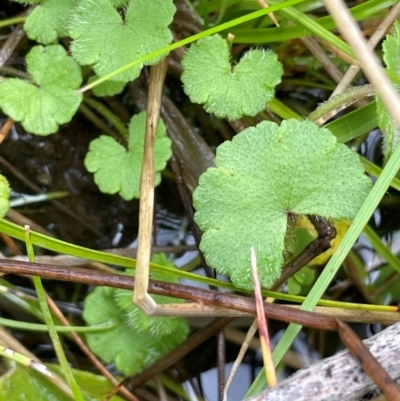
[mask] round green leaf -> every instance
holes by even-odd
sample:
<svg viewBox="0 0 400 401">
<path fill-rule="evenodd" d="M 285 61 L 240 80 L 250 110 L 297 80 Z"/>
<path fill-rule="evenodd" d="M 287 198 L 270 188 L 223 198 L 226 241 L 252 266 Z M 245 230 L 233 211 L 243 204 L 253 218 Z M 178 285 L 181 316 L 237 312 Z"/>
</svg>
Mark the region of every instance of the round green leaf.
<svg viewBox="0 0 400 401">
<path fill-rule="evenodd" d="M 114 319 L 120 323 L 113 329 L 97 333 L 87 333 L 86 337 L 91 350 L 102 358 L 107 363 L 114 362 L 119 370 L 128 375 L 139 372 L 144 368 L 174 348 L 187 338 L 189 331 L 189 326 L 185 318 L 146 316 L 132 301 L 132 291 L 116 289 L 107 287 L 98 287 L 86 297 L 83 316 L 88 325 L 96 325 L 100 322 L 104 323 Z M 164 299 L 163 303 L 180 301 L 170 298 L 163 297 L 157 299 L 157 303 Z M 160 260 L 153 256 L 152 261 L 156 263 L 163 263 L 167 260 L 162 255 Z M 127 271 L 129 275 L 133 271 Z"/>
<path fill-rule="evenodd" d="M 67 29 L 67 24 L 77 4 L 77 0 L 40 0 L 40 5 L 34 8 L 32 12 L 28 16 L 24 25 L 28 37 L 42 44 L 48 44 L 55 41 L 58 37 L 64 37 L 68 36 Z"/>
<path fill-rule="evenodd" d="M 10 195 L 10 191 L 9 184 L 7 180 L 4 176 L 0 175 L 0 218 L 3 218 L 9 209 L 10 208 L 9 199 Z"/>
<path fill-rule="evenodd" d="M 92 65 L 96 74 L 101 77 L 118 69 L 140 57 L 152 52 L 169 44 L 173 38 L 168 26 L 171 22 L 176 9 L 171 0 L 130 0 L 127 6 L 124 19 L 108 0 L 81 0 L 73 17 L 70 22 L 69 31 L 70 35 L 74 40 L 71 46 L 72 54 L 81 65 Z M 114 79 L 125 82 L 137 78 L 143 65 L 141 64 L 117 75 Z M 156 65 L 160 57 L 148 63 Z M 119 1 L 118 5 L 123 2 Z"/>
<path fill-rule="evenodd" d="M 101 83 L 92 88 L 92 90 L 95 96 L 100 97 L 107 96 L 111 96 L 119 94 L 123 91 L 126 84 L 125 82 L 112 80 L 108 80 L 106 81 Z M 90 77 L 89 76 L 88 83 L 89 84 L 95 81 L 100 78 L 95 75 Z"/>
<path fill-rule="evenodd" d="M 129 150 L 126 149 L 112 138 L 108 136 L 103 135 L 91 142 L 84 163 L 88 171 L 94 173 L 94 179 L 100 190 L 105 193 L 112 194 L 119 193 L 122 198 L 126 200 L 130 200 L 134 198 L 139 198 L 139 188 L 144 146 L 144 140 L 146 124 L 146 113 L 144 112 L 132 117 L 129 127 Z M 154 155 L 155 181 L 155 185 L 159 184 L 161 180 L 160 172 L 164 169 L 167 161 L 171 156 L 171 140 L 165 135 L 166 129 L 162 120 L 160 119 L 156 132 L 156 136 L 153 148 Z"/>
<path fill-rule="evenodd" d="M 45 46 L 34 46 L 26 57 L 27 68 L 32 77 L 35 84 L 29 83 L 19 79 L 8 79 L 0 83 L 0 106 L 6 114 L 16 121 L 20 121 L 26 131 L 41 135 L 46 135 L 57 132 L 59 125 L 70 121 L 81 103 L 83 96 L 75 92 L 82 82 L 80 66 L 69 56 L 61 45 Z"/>
<path fill-rule="evenodd" d="M 371 180 L 366 176 L 358 155 L 343 144 L 337 144 L 335 136 L 327 129 L 321 128 L 308 121 L 293 120 L 285 120 L 281 126 L 265 121 L 254 127 L 243 130 L 230 142 L 226 142 L 218 147 L 215 161 L 216 167 L 208 169 L 200 178 L 199 187 L 194 191 L 195 220 L 204 232 L 200 246 L 208 264 L 222 274 L 230 275 L 233 283 L 239 287 L 252 289 L 250 267 L 250 248 L 255 246 L 261 283 L 265 287 L 270 287 L 280 275 L 283 259 L 284 242 L 289 214 L 309 214 L 338 219 L 354 217 L 372 186 Z"/>
<path fill-rule="evenodd" d="M 182 77 L 185 92 L 190 98 L 192 102 L 203 104 L 207 112 L 212 113 L 219 117 L 234 120 L 238 119 L 245 115 L 254 116 L 265 108 L 267 102 L 273 99 L 275 86 L 280 83 L 283 70 L 281 64 L 277 59 L 277 55 L 270 51 L 255 49 L 246 52 L 238 64 L 232 67 L 229 61 L 229 52 L 227 42 L 217 34 L 200 40 L 194 44 L 186 51 L 182 63 L 184 70 Z"/>
</svg>

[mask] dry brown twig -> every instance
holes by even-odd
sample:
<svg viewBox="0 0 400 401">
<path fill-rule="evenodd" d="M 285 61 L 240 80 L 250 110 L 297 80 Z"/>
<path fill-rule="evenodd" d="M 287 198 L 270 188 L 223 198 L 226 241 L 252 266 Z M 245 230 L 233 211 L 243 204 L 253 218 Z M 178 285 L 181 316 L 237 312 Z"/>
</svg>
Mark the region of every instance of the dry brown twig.
<svg viewBox="0 0 400 401">
<path fill-rule="evenodd" d="M 266 321 L 260 282 L 259 283 L 258 270 L 255 249 L 251 246 L 251 268 L 252 272 L 255 296 L 257 315 L 257 322 L 262 353 L 264 364 L 264 369 L 266 376 L 266 380 L 269 386 L 273 386 L 276 385 L 277 381 L 269 338 L 267 323 Z"/>
<path fill-rule="evenodd" d="M 365 74 L 380 96 L 391 116 L 400 127 L 400 97 L 395 89 L 383 71 L 378 59 L 368 45 L 361 33 L 359 28 L 349 12 L 346 6 L 342 0 L 324 0 L 326 7 L 335 21 L 340 32 L 350 45 L 361 64 Z"/>
<path fill-rule="evenodd" d="M 377 388 L 372 380 L 363 370 L 349 351 L 345 350 L 329 358 L 324 359 L 304 369 L 300 370 L 288 378 L 280 382 L 276 386 L 266 390 L 255 396 L 247 399 L 246 401 L 264 401 L 268 400 L 281 401 L 287 400 L 306 401 L 331 401 L 335 400 L 346 401 L 359 401 L 369 394 L 377 394 Z M 400 333 L 400 323 L 396 323 L 378 334 L 364 341 L 364 343 L 386 371 L 390 372 L 392 378 L 400 378 L 400 365 L 398 356 L 400 351 L 400 344 L 398 340 Z"/>
</svg>

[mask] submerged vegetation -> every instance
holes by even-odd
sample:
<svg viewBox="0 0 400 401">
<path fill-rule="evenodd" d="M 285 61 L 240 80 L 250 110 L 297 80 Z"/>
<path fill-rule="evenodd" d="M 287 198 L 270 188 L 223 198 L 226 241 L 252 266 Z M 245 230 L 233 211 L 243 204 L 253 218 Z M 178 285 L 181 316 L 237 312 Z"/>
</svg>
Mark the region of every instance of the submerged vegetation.
<svg viewBox="0 0 400 401">
<path fill-rule="evenodd" d="M 32 283 L 24 276 L 10 275 L 0 281 L 2 305 L 0 352 L 5 357 L 0 382 L 0 395 L 18 401 L 20 393 L 57 400 L 101 400 L 123 379 L 119 395 L 109 393 L 112 400 L 161 398 L 166 392 L 174 399 L 189 399 L 189 392 L 207 398 L 189 379 L 214 366 L 215 356 L 207 357 L 210 337 L 218 334 L 218 368 L 224 370 L 225 352 L 235 343 L 233 360 L 241 343 L 226 329 L 226 341 L 221 331 L 231 321 L 229 309 L 254 312 L 250 248 L 254 248 L 263 295 L 281 302 L 302 303 L 302 309 L 311 310 L 318 304 L 352 311 L 349 321 L 364 322 L 357 309 L 368 310 L 377 323 L 388 321 L 372 314 L 379 309 L 393 318 L 391 304 L 398 302 L 398 199 L 400 158 L 397 117 L 389 112 L 382 88 L 360 70 L 359 52 L 341 37 L 342 26 L 328 12 L 325 3 L 306 0 L 268 1 L 228 0 L 193 1 L 185 0 L 8 0 L 1 11 L 0 108 L 2 112 L 2 143 L 0 147 L 0 229 L 5 260 L 27 253 L 29 262 L 0 263 L 0 271 L 36 276 L 33 281 L 37 296 L 32 296 Z M 384 40 L 376 50 L 396 91 L 400 86 L 398 60 L 399 44 L 398 5 L 396 0 L 347 1 L 352 17 L 375 45 Z M 149 290 L 166 311 L 170 302 L 177 306 L 177 316 L 147 316 L 132 301 L 137 242 L 152 248 Z M 274 343 L 273 362 L 278 367 L 302 327 L 291 323 Z M 137 225 L 144 202 L 152 202 L 154 186 L 156 203 L 151 239 Z M 330 347 L 324 333 L 310 341 L 321 358 L 337 352 L 336 336 Z M 182 317 L 185 301 L 195 302 L 193 313 L 216 318 L 208 326 Z M 262 373 L 243 392 L 227 396 L 234 400 L 258 394 L 266 383 Z M 39 335 L 32 341 L 21 331 L 48 330 L 51 341 Z M 284 321 L 303 323 L 306 316 L 296 312 Z M 154 181 L 141 172 L 145 161 L 154 173 Z M 271 322 L 269 329 L 273 338 L 284 326 Z M 43 204 L 25 194 L 45 193 Z M 190 286 L 200 282 L 219 294 Z M 45 291 L 54 299 L 47 314 Z M 51 351 L 41 356 L 41 346 Z M 34 262 L 51 264 L 48 269 Z M 43 324 L 24 323 L 33 319 Z M 367 267 L 379 259 L 373 270 Z M 71 325 L 74 333 L 61 326 Z M 147 182 L 151 192 L 143 191 Z"/>
</svg>

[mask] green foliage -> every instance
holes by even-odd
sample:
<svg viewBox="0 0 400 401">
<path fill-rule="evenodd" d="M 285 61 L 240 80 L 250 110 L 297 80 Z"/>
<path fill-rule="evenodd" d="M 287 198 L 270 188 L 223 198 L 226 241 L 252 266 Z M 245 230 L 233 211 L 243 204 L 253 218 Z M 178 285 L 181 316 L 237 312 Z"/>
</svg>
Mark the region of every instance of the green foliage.
<svg viewBox="0 0 400 401">
<path fill-rule="evenodd" d="M 369 292 L 374 295 L 374 300 L 376 303 L 385 305 L 396 304 L 400 302 L 400 280 L 396 279 L 398 273 L 396 272 L 390 264 L 384 264 L 370 274 L 367 281 Z"/>
<path fill-rule="evenodd" d="M 307 266 L 303 266 L 296 274 L 289 278 L 287 282 L 288 286 L 288 294 L 302 295 L 306 294 L 315 280 L 315 270 Z M 285 251 L 290 253 L 293 257 L 297 255 L 315 238 L 308 230 L 308 229 L 298 225 L 298 221 L 304 219 L 298 218 L 290 236 L 286 236 L 292 238 L 288 241 L 286 237 Z"/>
<path fill-rule="evenodd" d="M 193 103 L 202 103 L 207 111 L 219 117 L 235 120 L 245 115 L 254 116 L 265 108 L 267 102 L 273 99 L 275 86 L 280 83 L 283 69 L 275 53 L 263 50 L 253 49 L 246 52 L 237 65 L 232 67 L 229 60 L 229 52 L 227 42 L 217 34 L 200 40 L 192 45 L 186 52 L 182 61 L 184 71 L 181 78 L 184 85 L 184 90 Z"/>
<path fill-rule="evenodd" d="M 345 145 L 339 144 L 329 130 L 321 128 L 310 122 L 291 119 L 283 122 L 281 126 L 265 121 L 254 127 L 243 130 L 230 142 L 225 142 L 217 148 L 216 167 L 208 169 L 200 178 L 199 187 L 194 191 L 195 219 L 204 232 L 200 246 L 209 265 L 216 268 L 219 273 L 229 275 L 236 286 L 251 289 L 252 285 L 250 270 L 250 247 L 255 246 L 261 283 L 265 287 L 270 287 L 279 276 L 283 261 L 282 256 L 289 212 L 296 215 L 309 214 L 338 219 L 354 217 L 372 186 L 371 180 L 366 176 L 358 156 Z"/>
<path fill-rule="evenodd" d="M 130 200 L 134 198 L 139 198 L 139 187 L 144 145 L 144 140 L 146 124 L 146 113 L 142 112 L 132 117 L 129 127 L 129 137 L 128 150 L 114 139 L 108 136 L 103 135 L 90 142 L 89 151 L 85 157 L 84 164 L 88 171 L 94 173 L 94 179 L 100 190 L 105 193 L 112 194 L 119 193 L 122 198 L 126 200 Z M 163 121 L 160 120 L 157 130 L 153 149 L 154 153 L 154 164 L 156 173 L 155 178 L 155 185 L 159 184 L 161 180 L 159 172 L 165 168 L 166 162 L 171 156 L 171 141 L 165 134 L 166 130 Z"/>
<path fill-rule="evenodd" d="M 132 303 L 132 291 L 116 289 L 107 287 L 98 287 L 86 298 L 83 316 L 89 326 L 112 320 L 121 322 L 115 329 L 100 333 L 85 335 L 91 350 L 108 363 L 115 362 L 117 368 L 125 374 L 132 374 L 137 373 L 185 340 L 189 331 L 189 327 L 185 319 L 174 317 L 153 317 L 145 315 L 139 308 Z M 182 301 L 166 297 L 154 296 L 157 303 L 178 302 Z M 164 255 L 155 255 L 152 259 L 153 263 L 169 264 Z M 151 275 L 153 279 L 171 282 L 178 282 L 165 275 Z M 127 271 L 127 274 L 133 274 L 133 271 Z"/>
<path fill-rule="evenodd" d="M 101 77 L 115 70 L 144 55 L 152 52 L 171 43 L 172 35 L 168 28 L 176 9 L 171 0 L 130 0 L 125 13 L 124 17 L 113 7 L 109 0 L 81 0 L 71 20 L 69 28 L 70 36 L 74 39 L 71 46 L 72 54 L 81 65 L 91 65 L 97 75 Z M 138 65 L 118 75 L 114 79 L 125 82 L 137 78 L 143 65 Z M 156 64 L 161 58 L 151 60 L 150 65 Z"/>
<path fill-rule="evenodd" d="M 312 284 L 314 283 L 316 275 L 314 269 L 307 266 L 305 266 L 301 269 L 294 275 L 288 279 L 288 293 L 296 295 L 306 295 L 309 291 Z"/>
<path fill-rule="evenodd" d="M 4 400 L 15 401 L 39 400 L 54 401 L 69 401 L 72 399 L 63 392 L 43 375 L 28 367 L 21 366 L 15 362 L 7 363 L 10 367 L 8 371 L 0 377 L 0 399 Z M 74 370 L 74 375 L 80 387 L 85 393 L 86 401 L 101 401 L 113 387 L 104 377 L 98 376 L 88 372 Z M 51 369 L 62 375 L 62 373 L 58 366 L 52 364 Z M 113 396 L 110 401 L 123 401 L 119 396 Z"/>
<path fill-rule="evenodd" d="M 377 95 L 376 99 L 378 122 L 383 135 L 383 150 L 385 158 L 386 162 L 400 142 L 400 130 L 396 123 L 392 119 L 381 99 Z M 400 27 L 399 23 L 395 20 L 391 34 L 386 36 L 386 39 L 383 43 L 383 57 L 387 67 L 387 70 L 400 77 Z M 399 85 L 395 85 L 395 86 L 400 94 L 400 89 Z"/>
<path fill-rule="evenodd" d="M 82 82 L 81 71 L 78 65 L 66 52 L 62 46 L 57 45 L 44 46 L 34 46 L 26 57 L 27 69 L 32 77 L 33 83 L 14 78 L 8 79 L 0 83 L 0 106 L 6 114 L 16 121 L 20 121 L 26 131 L 41 135 L 47 135 L 57 131 L 59 125 L 69 122 L 77 110 L 82 100 L 82 95 L 77 94 L 76 90 Z"/>
<path fill-rule="evenodd" d="M 0 218 L 4 217 L 10 207 L 9 199 L 10 195 L 10 191 L 9 184 L 7 180 L 4 176 L 0 175 Z"/>
<path fill-rule="evenodd" d="M 46 45 L 54 41 L 58 38 L 68 36 L 67 28 L 67 24 L 73 12 L 78 0 L 44 0 L 26 1 L 24 0 L 23 3 L 33 4 L 40 3 L 28 16 L 24 25 L 28 37 L 33 40 Z"/>
<path fill-rule="evenodd" d="M 108 393 L 115 387 L 109 380 L 102 376 L 96 375 L 92 373 L 80 370 L 72 369 L 73 373 L 76 380 L 81 389 L 85 392 L 85 395 L 88 400 L 103 400 Z M 46 364 L 50 369 L 57 374 L 62 375 L 63 374 L 59 365 L 51 364 Z M 123 399 L 117 395 L 111 397 L 110 401 L 123 401 Z"/>
<path fill-rule="evenodd" d="M 123 90 L 125 86 L 125 82 L 112 80 L 108 80 L 94 87 L 92 90 L 95 96 L 99 97 L 108 96 L 112 96 L 118 94 L 120 94 Z M 89 85 L 92 81 L 93 82 L 99 78 L 98 76 L 94 75 L 88 79 L 88 80 Z"/>
</svg>

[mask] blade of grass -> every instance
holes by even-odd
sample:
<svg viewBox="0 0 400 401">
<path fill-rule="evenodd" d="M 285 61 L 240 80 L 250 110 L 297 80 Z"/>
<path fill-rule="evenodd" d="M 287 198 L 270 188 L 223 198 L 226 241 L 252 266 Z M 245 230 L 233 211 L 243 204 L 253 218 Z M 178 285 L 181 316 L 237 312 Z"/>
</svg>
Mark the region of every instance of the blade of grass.
<svg viewBox="0 0 400 401">
<path fill-rule="evenodd" d="M 74 395 L 75 401 L 86 401 L 76 381 L 63 350 L 55 327 L 51 315 L 47 302 L 45 291 L 42 285 L 40 277 L 36 276 L 33 276 L 33 280 L 39 301 L 48 330 L 51 339 L 57 356 L 63 371 L 65 377 Z M 30 262 L 35 262 L 35 256 L 32 242 L 30 238 L 29 227 L 25 227 L 25 239 L 28 257 Z"/>
<path fill-rule="evenodd" d="M 45 249 L 86 259 L 128 268 L 134 268 L 135 260 L 130 258 L 89 249 L 78 246 L 62 241 L 31 231 L 30 236 L 32 243 Z M 179 278 L 185 278 L 192 281 L 240 292 L 251 293 L 235 287 L 231 284 L 225 281 L 205 277 L 156 264 L 151 263 L 151 267 L 153 271 L 161 272 L 172 275 Z M 391 311 L 390 306 L 348 303 L 325 300 L 321 300 L 317 303 L 322 306 L 330 306 L 339 307 L 347 309 L 353 309 L 377 311 Z M 3 219 L 0 219 L 0 231 L 20 240 L 24 240 L 24 229 Z M 290 295 L 267 290 L 262 290 L 263 296 L 286 301 L 301 303 L 306 299 L 302 296 Z M 28 304 L 25 308 L 29 308 Z"/>
<path fill-rule="evenodd" d="M 237 28 L 232 30 L 232 32 L 235 36 L 234 43 L 244 43 L 261 44 L 285 41 L 296 39 L 304 36 L 304 29 L 301 23 L 298 24 L 301 26 L 286 26 L 279 28 Z M 397 3 L 398 0 L 371 0 L 352 7 L 350 11 L 356 21 L 361 21 L 375 15 L 380 12 Z M 328 31 L 336 27 L 331 16 L 326 16 L 313 20 L 315 25 L 316 24 Z M 274 1 L 270 1 L 271 5 Z"/>
<path fill-rule="evenodd" d="M 85 97 L 83 101 L 85 103 L 89 106 L 99 114 L 107 121 L 111 123 L 118 132 L 127 143 L 129 140 L 129 131 L 125 125 L 118 116 L 102 103 L 94 98 L 89 97 Z"/>
<path fill-rule="evenodd" d="M 10 349 L 0 345 L 0 355 L 16 362 L 25 366 L 30 367 L 34 369 L 44 375 L 55 378 L 54 374 L 45 366 L 45 365 L 25 356 Z"/>
<path fill-rule="evenodd" d="M 302 117 L 278 99 L 274 98 L 271 102 L 268 103 L 268 107 L 272 112 L 280 117 L 280 118 L 285 119 L 295 118 L 298 119 L 303 119 Z"/>
<path fill-rule="evenodd" d="M 87 327 L 88 326 L 53 326 L 57 332 L 72 332 L 70 331 L 87 333 L 88 332 L 100 332 L 109 330 L 116 327 L 119 323 L 116 321 L 111 321 L 106 324 Z M 41 324 L 17 321 L 0 317 L 0 324 L 1 326 L 14 328 L 19 330 L 40 331 L 48 331 L 48 326 Z"/>
<path fill-rule="evenodd" d="M 302 305 L 301 309 L 308 310 L 312 310 L 322 296 L 357 239 L 362 232 L 396 174 L 400 167 L 400 147 L 397 147 L 393 155 L 389 160 L 375 184 L 356 216 L 344 237 L 337 250 L 333 255 Z M 279 363 L 301 329 L 301 326 L 296 324 L 290 324 L 273 352 L 275 367 Z M 246 394 L 247 398 L 261 391 L 265 383 L 264 375 L 261 371 Z"/>
<path fill-rule="evenodd" d="M 13 208 L 26 205 L 28 204 L 41 202 L 60 198 L 68 196 L 68 192 L 62 191 L 55 191 L 57 192 L 52 192 L 44 194 L 32 195 L 20 195 L 18 198 L 10 200 L 10 208 Z"/>
<path fill-rule="evenodd" d="M 364 229 L 364 234 L 367 238 L 376 252 L 384 258 L 391 266 L 394 270 L 400 273 L 400 261 L 382 241 L 375 231 L 367 224 Z"/>
<path fill-rule="evenodd" d="M 376 103 L 374 101 L 364 106 L 351 112 L 325 125 L 324 127 L 329 129 L 337 138 L 338 142 L 343 143 L 347 142 L 369 132 L 378 126 L 376 115 Z"/>
<path fill-rule="evenodd" d="M 379 177 L 382 172 L 382 168 L 376 165 L 370 161 L 362 157 L 360 157 L 360 159 L 363 164 L 366 171 L 370 174 L 375 177 Z M 393 188 L 399 191 L 400 191 L 400 181 L 396 176 L 392 181 L 390 185 Z"/>
<path fill-rule="evenodd" d="M 11 18 L 4 20 L 0 21 L 0 28 L 25 22 L 27 15 L 19 17 Z"/>
</svg>

